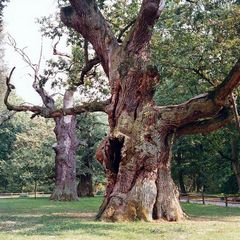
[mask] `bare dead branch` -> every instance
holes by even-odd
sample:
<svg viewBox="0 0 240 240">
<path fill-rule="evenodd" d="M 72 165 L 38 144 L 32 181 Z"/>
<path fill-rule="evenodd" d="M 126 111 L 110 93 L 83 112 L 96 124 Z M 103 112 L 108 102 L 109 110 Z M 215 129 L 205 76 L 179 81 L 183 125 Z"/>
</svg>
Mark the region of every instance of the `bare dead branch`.
<svg viewBox="0 0 240 240">
<path fill-rule="evenodd" d="M 13 68 L 9 75 L 6 79 L 7 90 L 5 94 L 4 102 L 8 110 L 18 112 L 26 112 L 28 111 L 33 113 L 32 118 L 36 117 L 38 115 L 47 118 L 54 118 L 69 115 L 75 115 L 86 112 L 95 112 L 100 111 L 105 112 L 106 105 L 107 106 L 110 102 L 110 100 L 102 101 L 95 101 L 87 103 L 84 103 L 80 105 L 73 107 L 69 107 L 65 105 L 66 108 L 61 108 L 57 110 L 52 109 L 50 108 L 31 105 L 20 105 L 16 106 L 10 103 L 9 103 L 8 99 L 11 93 L 12 89 L 16 88 L 10 83 L 10 82 L 13 72 L 15 68 Z M 71 91 L 73 90 L 68 90 Z"/>
<path fill-rule="evenodd" d="M 9 111 L 22 112 L 30 111 L 36 113 L 42 113 L 40 112 L 44 109 L 38 106 L 22 105 L 16 106 L 10 103 L 9 102 L 8 100 L 11 93 L 12 89 L 15 89 L 15 87 L 14 85 L 10 83 L 12 75 L 15 69 L 15 66 L 11 71 L 8 77 L 6 77 L 6 82 L 7 88 L 4 99 L 4 103 Z"/>
<path fill-rule="evenodd" d="M 41 45 L 40 54 L 38 62 L 38 64 L 34 64 L 28 56 L 24 51 L 24 49 L 19 49 L 21 48 L 17 47 L 16 41 L 9 35 L 8 40 L 9 38 L 9 45 L 13 47 L 14 49 L 23 59 L 33 71 L 34 73 L 34 81 L 32 86 L 39 95 L 41 98 L 45 106 L 52 109 L 54 108 L 54 99 L 49 96 L 48 94 L 40 83 L 39 80 L 39 73 L 40 65 L 42 57 L 42 43 Z"/>
<path fill-rule="evenodd" d="M 57 49 L 57 45 L 58 45 L 60 41 L 60 36 L 58 40 L 53 46 L 53 55 L 55 55 L 64 57 L 71 58 L 71 56 L 69 54 L 61 52 L 58 50 Z"/>
</svg>

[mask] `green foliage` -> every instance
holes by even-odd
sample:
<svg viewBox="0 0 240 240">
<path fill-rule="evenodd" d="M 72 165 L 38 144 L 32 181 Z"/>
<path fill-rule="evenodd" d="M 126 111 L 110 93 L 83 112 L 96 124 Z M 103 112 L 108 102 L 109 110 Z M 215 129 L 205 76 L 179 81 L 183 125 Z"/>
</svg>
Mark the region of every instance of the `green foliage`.
<svg viewBox="0 0 240 240">
<path fill-rule="evenodd" d="M 48 122 L 40 118 L 31 121 L 28 114 L 18 114 L 9 121 L 3 124 L 0 128 L 0 173 L 0 191 L 16 192 L 27 191 L 34 191 L 35 184 L 41 187 L 37 190 L 42 190 L 49 191 L 49 186 L 53 179 L 53 170 L 54 160 L 53 152 L 51 147 L 54 140 L 51 133 L 53 127 L 52 123 Z"/>
<path fill-rule="evenodd" d="M 179 104 L 199 94 L 211 90 L 224 79 L 240 55 L 240 42 L 239 37 L 240 9 L 236 1 L 214 0 L 203 0 L 199 1 L 168 1 L 157 25 L 155 33 L 153 37 L 151 49 L 152 53 L 152 62 L 157 66 L 160 72 L 161 81 L 156 90 L 155 99 L 159 105 Z M 183 174 L 186 187 L 188 191 L 199 191 L 203 189 L 209 192 L 235 192 L 236 188 L 233 188 L 237 180 L 231 181 L 233 172 L 231 165 L 231 161 L 222 157 L 218 152 L 222 152 L 231 159 L 231 148 L 230 144 L 232 136 L 240 136 L 234 131 L 235 125 L 229 128 L 207 136 L 192 136 L 179 139 L 175 144 L 173 158 L 173 175 L 176 182 L 179 183 L 179 173 Z M 180 161 L 176 160 L 180 157 Z M 228 191 L 226 187 L 228 183 Z"/>
<path fill-rule="evenodd" d="M 159 67 L 161 78 L 161 82 L 156 93 L 156 99 L 158 103 L 162 105 L 180 103 L 196 95 L 211 89 L 224 79 L 233 65 L 239 57 L 240 49 L 239 34 L 240 10 L 239 6 L 230 1 L 215 1 L 204 0 L 195 2 L 175 3 L 175 1 L 168 1 L 166 8 L 163 13 L 157 26 L 155 34 L 152 40 L 152 48 L 153 62 Z"/>
<path fill-rule="evenodd" d="M 138 11 L 139 11 L 141 1 L 137 0 L 127 1 L 129 0 L 123 0 L 119 1 L 112 1 L 112 2 L 104 5 L 103 12 L 105 16 L 110 23 L 112 27 L 114 33 L 118 36 L 121 30 L 125 28 L 129 23 L 136 19 Z M 126 31 L 125 36 L 128 31 Z"/>
<path fill-rule="evenodd" d="M 239 133 L 235 129 L 234 123 L 233 125 L 208 135 L 190 136 L 178 139 L 173 148 L 173 160 L 172 167 L 174 180 L 179 186 L 179 173 L 183 173 L 186 190 L 190 192 L 202 191 L 204 187 L 204 192 L 215 193 L 237 193 L 238 191 L 235 175 L 233 178 L 233 172 L 231 159 L 232 155 L 231 143 L 233 138 L 238 138 L 238 149 L 240 149 Z M 240 153 L 238 150 L 238 158 L 240 158 Z"/>
</svg>

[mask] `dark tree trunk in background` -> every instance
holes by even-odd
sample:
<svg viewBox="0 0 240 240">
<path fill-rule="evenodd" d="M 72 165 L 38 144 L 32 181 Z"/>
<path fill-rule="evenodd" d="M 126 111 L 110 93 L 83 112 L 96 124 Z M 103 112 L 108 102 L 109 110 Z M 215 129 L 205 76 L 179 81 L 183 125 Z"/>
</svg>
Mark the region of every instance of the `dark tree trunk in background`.
<svg viewBox="0 0 240 240">
<path fill-rule="evenodd" d="M 93 190 L 94 192 L 93 186 L 92 173 L 91 175 L 92 169 L 90 157 L 92 157 L 92 155 L 87 154 L 83 156 L 82 160 L 83 166 L 84 164 L 83 169 L 86 169 L 86 171 L 84 174 L 80 174 L 79 179 L 78 187 L 77 188 L 77 192 L 79 197 L 93 197 L 94 195 Z M 92 147 L 89 145 L 88 143 L 88 147 Z"/>
<path fill-rule="evenodd" d="M 37 197 L 37 180 L 34 180 L 34 196 L 36 200 Z"/>
<path fill-rule="evenodd" d="M 111 91 L 111 102 L 105 110 L 109 117 L 110 135 L 102 142 L 97 151 L 97 158 L 104 166 L 107 178 L 106 195 L 97 217 L 109 221 L 132 221 L 138 219 L 148 221 L 155 219 L 165 219 L 171 221 L 182 219 L 184 215 L 178 200 L 178 191 L 172 179 L 170 170 L 172 142 L 174 135 L 180 136 L 184 135 L 210 132 L 226 125 L 232 118 L 232 113 L 227 100 L 228 96 L 240 81 L 240 62 L 236 65 L 222 84 L 217 87 L 215 91 L 197 96 L 182 104 L 157 107 L 153 100 L 155 86 L 159 83 L 159 75 L 156 67 L 149 65 L 150 59 L 148 46 L 152 35 L 153 28 L 163 8 L 163 0 L 143 0 L 142 5 L 135 23 L 122 44 L 118 43 L 116 38 L 113 34 L 108 23 L 99 10 L 95 1 L 79 0 L 70 0 L 71 6 L 62 8 L 61 19 L 66 25 L 73 28 L 92 44 L 100 60 L 104 70 L 109 79 L 109 83 Z"/>
<path fill-rule="evenodd" d="M 55 186 L 52 194 L 50 198 L 52 200 L 65 201 L 78 200 L 76 184 L 76 152 L 79 145 L 79 142 L 76 135 L 76 116 L 72 115 L 55 118 L 55 123 L 56 125 L 54 131 L 56 136 L 57 142 L 53 147 L 55 151 L 56 155 L 55 160 Z M 64 107 L 69 108 L 73 106 L 73 91 L 66 91 L 64 98 Z"/>
<path fill-rule="evenodd" d="M 84 174 L 81 174 L 79 178 L 79 182 L 78 184 L 77 191 L 78 197 L 94 197 L 93 188 L 92 174 L 88 173 Z"/>
<path fill-rule="evenodd" d="M 183 172 L 181 164 L 182 160 L 180 153 L 178 153 L 176 157 L 177 167 L 178 165 L 178 171 L 177 176 L 178 174 L 178 180 L 180 191 L 182 194 L 186 194 L 186 190 L 184 182 Z"/>
<path fill-rule="evenodd" d="M 236 138 L 232 139 L 232 145 L 231 143 L 232 153 L 232 159 L 231 157 L 232 162 L 232 166 L 234 174 L 235 174 L 238 186 L 238 192 L 240 192 L 240 164 L 238 158 L 238 142 Z"/>
</svg>

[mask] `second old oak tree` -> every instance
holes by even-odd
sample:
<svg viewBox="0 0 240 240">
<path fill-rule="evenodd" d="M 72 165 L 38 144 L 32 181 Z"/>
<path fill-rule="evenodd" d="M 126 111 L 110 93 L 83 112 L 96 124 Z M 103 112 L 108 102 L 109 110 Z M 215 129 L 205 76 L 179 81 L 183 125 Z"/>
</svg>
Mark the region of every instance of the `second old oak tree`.
<svg viewBox="0 0 240 240">
<path fill-rule="evenodd" d="M 139 219 L 147 221 L 164 218 L 170 221 L 178 220 L 184 217 L 178 198 L 178 192 L 171 177 L 170 166 L 171 152 L 174 136 L 181 136 L 189 134 L 207 133 L 223 127 L 233 119 L 234 115 L 231 102 L 229 97 L 240 82 L 240 61 L 237 62 L 223 82 L 212 91 L 197 96 L 179 105 L 157 106 L 153 100 L 154 90 L 160 79 L 157 68 L 149 64 L 150 56 L 149 46 L 154 26 L 164 8 L 164 3 L 160 0 L 143 0 L 137 18 L 123 42 L 119 43 L 108 23 L 103 16 L 95 0 L 70 0 L 70 5 L 61 9 L 61 19 L 65 25 L 74 29 L 91 43 L 100 60 L 105 73 L 108 78 L 111 91 L 111 99 L 105 110 L 109 117 L 110 133 L 97 149 L 97 158 L 103 165 L 106 171 L 107 179 L 107 184 L 105 197 L 98 214 L 99 219 L 114 221 L 129 221 Z"/>
</svg>

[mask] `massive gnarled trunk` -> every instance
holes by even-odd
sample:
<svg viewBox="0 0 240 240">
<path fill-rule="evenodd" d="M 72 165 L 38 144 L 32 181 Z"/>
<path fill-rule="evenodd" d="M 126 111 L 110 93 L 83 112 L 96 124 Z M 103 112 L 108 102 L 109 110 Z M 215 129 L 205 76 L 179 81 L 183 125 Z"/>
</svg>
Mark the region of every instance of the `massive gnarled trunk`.
<svg viewBox="0 0 240 240">
<path fill-rule="evenodd" d="M 70 0 L 71 6 L 62 8 L 61 19 L 66 25 L 73 28 L 91 43 L 101 61 L 104 70 L 109 79 L 111 91 L 111 102 L 105 110 L 109 117 L 110 135 L 102 142 L 97 151 L 97 158 L 105 167 L 107 179 L 107 184 L 105 197 L 97 218 L 113 221 L 126 221 L 139 219 L 149 221 L 153 219 L 166 219 L 170 221 L 182 219 L 184 215 L 178 200 L 178 191 L 172 179 L 170 170 L 171 162 L 171 152 L 172 142 L 175 135 L 179 136 L 189 134 L 194 134 L 213 131 L 225 125 L 232 119 L 231 108 L 227 97 L 240 82 L 240 62 L 236 65 L 222 84 L 217 87 L 215 91 L 197 96 L 182 104 L 160 107 L 156 106 L 153 100 L 154 88 L 159 82 L 159 75 L 155 67 L 149 64 L 148 44 L 151 38 L 153 27 L 163 8 L 163 0 L 143 0 L 139 14 L 131 30 L 122 44 L 118 43 L 109 26 L 99 10 L 95 1 L 79 0 Z"/>
<path fill-rule="evenodd" d="M 55 160 L 55 186 L 52 194 L 50 198 L 51 200 L 68 201 L 74 200 L 78 200 L 76 184 L 76 152 L 79 145 L 79 142 L 76 135 L 76 116 L 72 115 L 55 117 L 55 127 L 54 132 L 56 136 L 57 143 L 53 147 L 56 153 Z M 73 107 L 73 91 L 66 91 L 64 98 L 64 108 L 68 108 Z"/>
<path fill-rule="evenodd" d="M 128 55 L 125 59 L 122 55 L 117 69 L 119 78 L 115 81 L 119 84 L 115 86 L 117 98 L 112 100 L 112 104 L 108 109 L 109 119 L 111 130 L 109 137 L 104 141 L 98 150 L 97 155 L 98 159 L 103 163 L 106 169 L 108 182 L 105 199 L 98 217 L 104 219 L 113 221 L 142 219 L 148 221 L 154 219 L 165 218 L 168 220 L 178 220 L 183 217 L 183 213 L 179 204 L 178 197 L 178 191 L 171 177 L 170 166 L 172 140 L 174 133 L 171 128 L 161 118 L 152 100 L 155 85 L 159 80 L 158 72 L 144 61 L 141 55 L 135 55 L 131 57 Z"/>
</svg>

